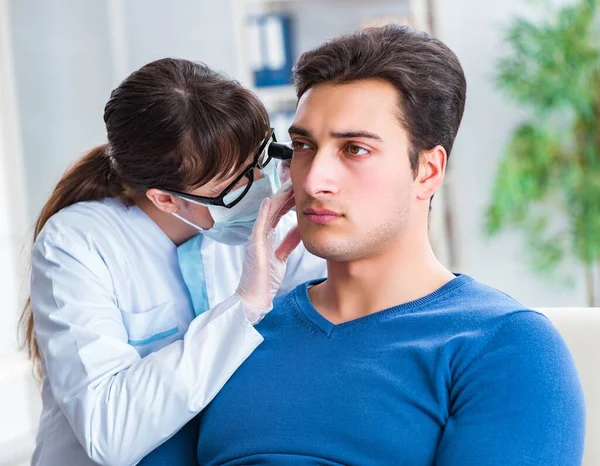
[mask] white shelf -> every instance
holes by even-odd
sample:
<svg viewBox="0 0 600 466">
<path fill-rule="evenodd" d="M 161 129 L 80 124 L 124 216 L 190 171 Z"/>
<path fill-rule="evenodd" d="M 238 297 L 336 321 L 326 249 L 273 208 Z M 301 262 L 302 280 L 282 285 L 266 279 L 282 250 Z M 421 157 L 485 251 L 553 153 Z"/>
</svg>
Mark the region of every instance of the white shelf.
<svg viewBox="0 0 600 466">
<path fill-rule="evenodd" d="M 253 86 L 252 91 L 257 94 L 259 98 L 263 101 L 267 107 L 275 106 L 279 103 L 289 103 L 287 102 L 295 103 L 297 99 L 293 85 L 287 85 L 285 86 L 254 87 Z"/>
</svg>

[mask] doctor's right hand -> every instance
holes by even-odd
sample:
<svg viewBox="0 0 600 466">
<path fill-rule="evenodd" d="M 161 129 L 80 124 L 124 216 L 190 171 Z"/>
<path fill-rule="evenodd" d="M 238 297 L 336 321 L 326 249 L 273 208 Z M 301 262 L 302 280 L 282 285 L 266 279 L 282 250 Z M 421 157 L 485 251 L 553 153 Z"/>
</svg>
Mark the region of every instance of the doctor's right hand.
<svg viewBox="0 0 600 466">
<path fill-rule="evenodd" d="M 301 242 L 297 225 L 292 229 L 276 249 L 275 244 L 275 229 L 281 218 L 293 207 L 295 202 L 291 182 L 287 181 L 271 199 L 267 198 L 263 200 L 252 234 L 247 246 L 246 253 L 241 279 L 236 292 L 243 302 L 245 314 L 252 324 L 258 323 L 272 308 L 272 302 L 280 287 L 285 274 L 287 260 L 292 252 Z"/>
</svg>

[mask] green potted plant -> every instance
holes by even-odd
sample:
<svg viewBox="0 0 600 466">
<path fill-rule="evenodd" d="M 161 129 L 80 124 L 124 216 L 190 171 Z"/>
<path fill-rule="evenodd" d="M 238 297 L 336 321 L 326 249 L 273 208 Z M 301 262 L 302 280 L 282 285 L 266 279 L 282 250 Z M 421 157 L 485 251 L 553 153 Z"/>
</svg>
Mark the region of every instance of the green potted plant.
<svg viewBox="0 0 600 466">
<path fill-rule="evenodd" d="M 527 254 L 535 270 L 550 275 L 562 272 L 563 258 L 574 258 L 585 268 L 588 302 L 589 306 L 598 305 L 600 298 L 594 291 L 594 273 L 600 262 L 600 79 L 599 0 L 580 0 L 576 3 L 548 13 L 546 19 L 536 23 L 517 17 L 508 29 L 507 40 L 511 51 L 498 62 L 497 83 L 499 88 L 529 111 L 528 118 L 515 129 L 498 169 L 485 219 L 486 232 L 491 236 L 507 228 L 518 228 L 524 235 Z"/>
</svg>

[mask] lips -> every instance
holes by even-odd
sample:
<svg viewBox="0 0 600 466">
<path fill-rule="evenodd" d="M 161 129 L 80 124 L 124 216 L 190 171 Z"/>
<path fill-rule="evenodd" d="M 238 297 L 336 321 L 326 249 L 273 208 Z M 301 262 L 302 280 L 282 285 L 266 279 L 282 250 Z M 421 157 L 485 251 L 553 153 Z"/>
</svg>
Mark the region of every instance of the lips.
<svg viewBox="0 0 600 466">
<path fill-rule="evenodd" d="M 326 209 L 308 208 L 303 211 L 305 216 L 310 222 L 318 224 L 327 224 L 332 222 L 340 218 L 342 214 Z"/>
<path fill-rule="evenodd" d="M 308 215 L 321 215 L 336 216 L 340 217 L 340 214 L 336 213 L 336 212 L 325 209 L 315 209 L 309 208 L 304 210 L 304 213 Z"/>
</svg>

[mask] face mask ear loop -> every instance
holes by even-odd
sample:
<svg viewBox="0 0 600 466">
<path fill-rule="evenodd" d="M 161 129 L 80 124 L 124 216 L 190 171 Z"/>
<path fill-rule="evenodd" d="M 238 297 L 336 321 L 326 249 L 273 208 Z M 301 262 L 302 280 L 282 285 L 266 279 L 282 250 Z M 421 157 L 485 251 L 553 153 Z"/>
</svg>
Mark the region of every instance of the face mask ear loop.
<svg viewBox="0 0 600 466">
<path fill-rule="evenodd" d="M 184 218 L 178 214 L 174 212 L 173 211 L 172 215 L 179 219 L 179 220 L 196 229 L 201 232 L 205 231 L 205 230 L 192 222 Z"/>
</svg>

